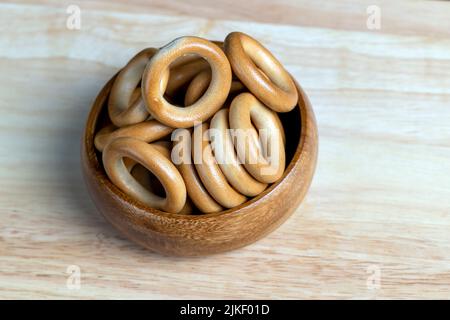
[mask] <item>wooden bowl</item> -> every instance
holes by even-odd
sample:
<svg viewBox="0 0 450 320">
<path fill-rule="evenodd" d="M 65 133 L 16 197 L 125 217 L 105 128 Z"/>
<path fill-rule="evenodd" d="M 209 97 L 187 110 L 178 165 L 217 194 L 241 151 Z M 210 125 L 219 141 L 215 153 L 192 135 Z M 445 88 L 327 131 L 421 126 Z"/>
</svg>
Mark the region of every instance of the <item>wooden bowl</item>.
<svg viewBox="0 0 450 320">
<path fill-rule="evenodd" d="M 212 254 L 227 251 L 248 245 L 263 237 L 281 225 L 294 211 L 303 199 L 310 185 L 315 170 L 318 148 L 317 128 L 314 114 L 308 98 L 301 87 L 297 85 L 299 92 L 299 105 L 290 112 L 279 115 L 286 131 L 286 144 L 287 166 L 283 176 L 279 181 L 273 184 L 262 193 L 237 207 L 216 213 L 187 215 L 173 214 L 151 208 L 129 197 L 110 182 L 103 168 L 100 155 L 94 148 L 94 135 L 106 116 L 106 101 L 114 76 L 104 87 L 97 97 L 89 114 L 81 148 L 83 174 L 90 194 L 97 208 L 110 223 L 128 238 L 145 247 L 163 254 L 181 256 L 191 256 Z"/>
</svg>

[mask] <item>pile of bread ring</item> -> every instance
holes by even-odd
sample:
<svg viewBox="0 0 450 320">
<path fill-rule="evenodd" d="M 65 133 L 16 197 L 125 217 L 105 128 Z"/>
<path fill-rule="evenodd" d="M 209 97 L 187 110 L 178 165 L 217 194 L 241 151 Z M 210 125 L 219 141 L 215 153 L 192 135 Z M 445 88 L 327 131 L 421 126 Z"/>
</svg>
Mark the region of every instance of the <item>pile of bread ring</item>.
<svg viewBox="0 0 450 320">
<path fill-rule="evenodd" d="M 279 61 L 255 39 L 241 32 L 233 32 L 228 35 L 223 43 L 190 36 L 177 38 L 160 49 L 150 48 L 144 49 L 131 59 L 116 75 L 110 88 L 107 104 L 109 123 L 98 130 L 95 136 L 95 147 L 101 154 L 104 169 L 111 182 L 132 198 L 156 209 L 171 213 L 185 214 L 218 212 L 235 207 L 256 196 L 282 177 L 286 165 L 284 128 L 277 113 L 292 111 L 298 102 L 298 92 L 295 82 Z M 241 132 L 246 132 L 245 139 L 238 138 Z"/>
</svg>

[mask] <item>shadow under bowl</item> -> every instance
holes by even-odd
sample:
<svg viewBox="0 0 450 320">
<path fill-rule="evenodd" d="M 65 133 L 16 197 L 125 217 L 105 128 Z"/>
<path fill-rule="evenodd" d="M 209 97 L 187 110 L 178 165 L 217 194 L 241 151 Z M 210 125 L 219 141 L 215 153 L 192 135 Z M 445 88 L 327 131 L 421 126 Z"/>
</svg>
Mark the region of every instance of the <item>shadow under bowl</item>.
<svg viewBox="0 0 450 320">
<path fill-rule="evenodd" d="M 315 171 L 318 149 L 318 138 L 316 121 L 310 102 L 302 88 L 297 84 L 300 99 L 297 105 L 291 112 L 279 114 L 286 133 L 286 146 L 287 166 L 281 179 L 270 186 L 261 194 L 238 206 L 218 213 L 186 215 L 168 213 L 147 206 L 129 196 L 116 187 L 108 178 L 101 162 L 101 158 L 94 145 L 94 136 L 107 117 L 106 108 L 107 97 L 113 82 L 114 76 L 103 88 L 98 95 L 88 117 L 81 148 L 82 171 L 90 194 L 97 208 L 106 219 L 126 237 L 149 249 L 166 255 L 183 256 L 196 256 L 218 253 L 246 246 L 265 236 L 282 224 L 295 210 L 303 199 L 310 186 Z"/>
</svg>

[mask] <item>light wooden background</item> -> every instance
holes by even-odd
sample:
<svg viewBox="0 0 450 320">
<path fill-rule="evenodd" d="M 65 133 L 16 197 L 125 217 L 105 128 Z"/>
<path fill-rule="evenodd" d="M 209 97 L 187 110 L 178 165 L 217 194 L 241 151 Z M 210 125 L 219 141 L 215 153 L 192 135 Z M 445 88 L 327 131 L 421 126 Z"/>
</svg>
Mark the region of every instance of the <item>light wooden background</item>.
<svg viewBox="0 0 450 320">
<path fill-rule="evenodd" d="M 428 298 L 450 298 L 450 3 L 429 1 L 268 1 L 258 0 L 217 2 L 204 0 L 188 1 L 46 1 L 1 1 L 0 11 L 0 298 Z M 314 106 L 320 131 L 320 154 L 315 179 L 306 200 L 287 223 L 258 243 L 234 252 L 202 258 L 169 258 L 143 250 L 122 237 L 98 215 L 87 193 L 80 173 L 79 144 L 85 120 L 91 103 L 104 82 L 138 50 L 146 46 L 160 46 L 177 36 L 196 35 L 222 40 L 227 33 L 235 30 L 247 32 L 261 41 L 274 52 L 305 88 Z M 69 2 L 81 7 L 81 30 L 68 30 L 66 9 Z M 366 9 L 373 3 L 381 8 L 381 30 L 368 31 Z M 66 270 L 71 264 L 81 267 L 81 289 L 68 290 Z M 381 286 L 370 285 L 379 272 Z"/>
</svg>

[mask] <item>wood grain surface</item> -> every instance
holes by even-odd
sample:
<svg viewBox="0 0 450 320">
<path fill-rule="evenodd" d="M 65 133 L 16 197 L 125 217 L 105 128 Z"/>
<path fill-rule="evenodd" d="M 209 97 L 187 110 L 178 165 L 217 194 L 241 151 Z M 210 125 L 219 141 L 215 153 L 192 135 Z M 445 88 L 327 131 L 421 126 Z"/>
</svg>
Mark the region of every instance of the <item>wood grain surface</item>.
<svg viewBox="0 0 450 320">
<path fill-rule="evenodd" d="M 0 298 L 418 298 L 450 298 L 450 19 L 450 3 L 443 1 L 288 1 L 266 2 L 262 0 L 212 2 L 203 0 L 187 1 L 66 1 L 3 1 L 0 5 L 0 241 Z M 228 253 L 202 258 L 170 258 L 149 252 L 123 238 L 98 214 L 91 201 L 81 177 L 79 152 L 81 137 L 89 108 L 100 88 L 132 55 L 145 46 L 160 46 L 180 35 L 197 35 L 212 39 L 223 39 L 229 31 L 244 31 L 263 42 L 280 59 L 308 93 L 317 117 L 320 144 L 318 164 L 312 186 L 304 202 L 283 226 L 256 244 Z M 81 9 L 81 30 L 69 30 L 66 26 L 68 4 L 77 4 Z M 381 10 L 381 30 L 368 30 L 366 25 L 368 5 L 378 5 Z M 78 266 L 81 273 L 80 287 L 67 286 L 71 266 Z"/>
</svg>

